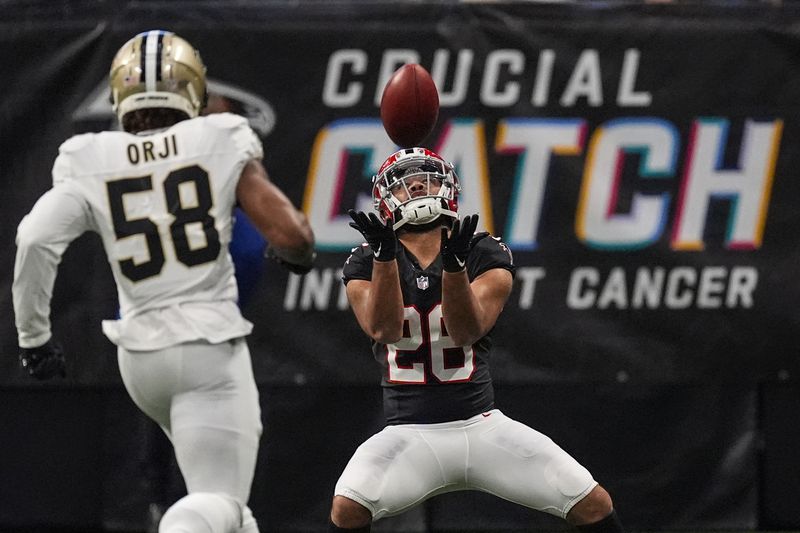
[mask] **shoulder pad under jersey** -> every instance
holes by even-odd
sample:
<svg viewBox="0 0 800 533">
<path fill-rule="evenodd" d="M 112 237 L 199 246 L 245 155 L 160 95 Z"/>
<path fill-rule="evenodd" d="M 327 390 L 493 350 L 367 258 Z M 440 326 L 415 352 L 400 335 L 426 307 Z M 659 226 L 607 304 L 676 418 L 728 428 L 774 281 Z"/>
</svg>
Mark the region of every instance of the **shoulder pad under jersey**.
<svg viewBox="0 0 800 533">
<path fill-rule="evenodd" d="M 90 143 L 91 143 L 96 134 L 94 133 L 85 133 L 83 134 L 75 135 L 62 143 L 59 148 L 59 153 L 73 153 L 78 151 Z"/>
<path fill-rule="evenodd" d="M 220 129 L 234 129 L 242 126 L 243 125 L 249 125 L 248 121 L 245 117 L 231 113 L 225 112 L 223 113 L 215 113 L 205 116 L 206 121 L 210 124 Z"/>
</svg>

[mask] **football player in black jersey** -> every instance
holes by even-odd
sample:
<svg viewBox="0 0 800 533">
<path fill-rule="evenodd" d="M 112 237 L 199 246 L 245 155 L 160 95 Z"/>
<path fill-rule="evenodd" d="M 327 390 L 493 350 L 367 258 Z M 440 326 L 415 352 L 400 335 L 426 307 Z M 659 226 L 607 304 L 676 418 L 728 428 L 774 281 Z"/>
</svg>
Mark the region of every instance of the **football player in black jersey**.
<svg viewBox="0 0 800 533">
<path fill-rule="evenodd" d="M 363 443 L 353 455 L 336 485 L 330 518 L 329 531 L 369 532 L 371 521 L 401 513 L 437 494 L 459 490 L 480 490 L 565 519 L 582 531 L 594 533 L 619 533 L 623 531 L 609 496 L 585 468 L 543 434 L 509 418 L 495 407 L 488 359 L 493 327 L 510 293 L 515 268 L 507 245 L 485 233 L 476 233 L 478 214 L 459 219 L 457 212 L 459 185 L 453 166 L 426 148 L 405 148 L 388 157 L 373 180 L 374 203 L 378 214 L 349 211 L 355 228 L 368 241 L 353 250 L 342 270 L 348 299 L 361 328 L 371 337 L 374 356 L 381 366 L 386 427 Z"/>
</svg>

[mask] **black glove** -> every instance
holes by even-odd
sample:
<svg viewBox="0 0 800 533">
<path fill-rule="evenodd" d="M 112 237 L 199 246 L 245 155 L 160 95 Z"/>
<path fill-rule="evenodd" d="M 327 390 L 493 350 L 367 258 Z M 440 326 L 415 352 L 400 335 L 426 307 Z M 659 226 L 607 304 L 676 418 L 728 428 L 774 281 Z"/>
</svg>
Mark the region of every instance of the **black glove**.
<svg viewBox="0 0 800 533">
<path fill-rule="evenodd" d="M 299 275 L 303 275 L 307 273 L 312 269 L 314 261 L 316 257 L 316 252 L 312 251 L 302 262 L 291 262 L 280 256 L 277 250 L 273 246 L 268 245 L 265 253 L 266 257 L 273 260 L 291 272 Z"/>
<path fill-rule="evenodd" d="M 349 225 L 360 232 L 370 246 L 373 252 L 375 260 L 383 262 L 392 260 L 396 258 L 397 239 L 391 223 L 384 224 L 374 213 L 366 214 L 362 212 L 356 212 L 352 209 L 347 212 L 353 220 Z"/>
<path fill-rule="evenodd" d="M 469 253 L 476 243 L 489 234 L 487 233 L 475 234 L 478 222 L 479 214 L 466 216 L 463 221 L 459 220 L 454 221 L 449 236 L 447 229 L 442 228 L 441 252 L 443 269 L 451 273 L 463 271 L 466 265 L 466 261 Z"/>
<path fill-rule="evenodd" d="M 61 346 L 53 341 L 52 338 L 44 344 L 38 347 L 32 348 L 21 348 L 19 359 L 21 366 L 27 371 L 30 376 L 39 380 L 47 380 L 55 376 L 66 377 L 65 362 L 65 358 Z"/>
</svg>

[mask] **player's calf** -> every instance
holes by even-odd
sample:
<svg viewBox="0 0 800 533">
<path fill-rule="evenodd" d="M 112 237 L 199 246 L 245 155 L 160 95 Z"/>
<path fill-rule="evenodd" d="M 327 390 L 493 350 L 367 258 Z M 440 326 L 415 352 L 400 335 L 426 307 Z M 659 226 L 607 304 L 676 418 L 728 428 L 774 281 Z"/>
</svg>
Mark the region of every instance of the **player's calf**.
<svg viewBox="0 0 800 533">
<path fill-rule="evenodd" d="M 603 487 L 598 485 L 572 508 L 567 516 L 567 521 L 583 533 L 623 533 L 624 530 L 613 508 L 611 497 Z"/>
<path fill-rule="evenodd" d="M 334 497 L 331 510 L 329 530 L 330 533 L 342 532 L 359 533 L 369 533 L 372 519 L 371 512 L 362 505 L 346 497 L 338 495 Z"/>
<path fill-rule="evenodd" d="M 598 522 L 577 526 L 577 529 L 582 533 L 624 533 L 623 527 L 617 516 L 616 512 L 613 509 L 610 514 Z"/>
<path fill-rule="evenodd" d="M 371 530 L 371 526 L 367 525 L 359 528 L 341 528 L 330 522 L 328 532 L 331 533 L 369 533 Z"/>
</svg>

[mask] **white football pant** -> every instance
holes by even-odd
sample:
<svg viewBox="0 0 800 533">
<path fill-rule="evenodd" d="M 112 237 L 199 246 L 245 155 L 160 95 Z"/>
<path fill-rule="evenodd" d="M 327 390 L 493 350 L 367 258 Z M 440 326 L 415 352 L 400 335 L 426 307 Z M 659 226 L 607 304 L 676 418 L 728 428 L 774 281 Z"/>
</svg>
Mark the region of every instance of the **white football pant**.
<svg viewBox="0 0 800 533">
<path fill-rule="evenodd" d="M 364 442 L 355 452 L 336 485 L 335 494 L 349 498 L 365 506 L 373 514 L 373 520 L 398 514 L 435 495 L 458 490 L 477 490 L 489 493 L 518 504 L 564 518 L 574 505 L 589 493 L 597 484 L 589 472 L 547 436 L 506 416 L 496 409 L 465 420 L 435 424 L 409 424 L 388 426 Z"/>
<path fill-rule="evenodd" d="M 170 439 L 189 494 L 167 510 L 159 526 L 159 533 L 230 533 L 237 532 L 258 533 L 257 525 L 247 504 L 256 463 L 259 441 L 262 429 L 258 393 L 253 374 L 249 351 L 243 337 L 213 345 L 203 341 L 185 343 L 154 351 L 134 351 L 118 348 L 118 359 L 122 379 L 132 399 L 141 410 L 160 425 Z"/>
</svg>

